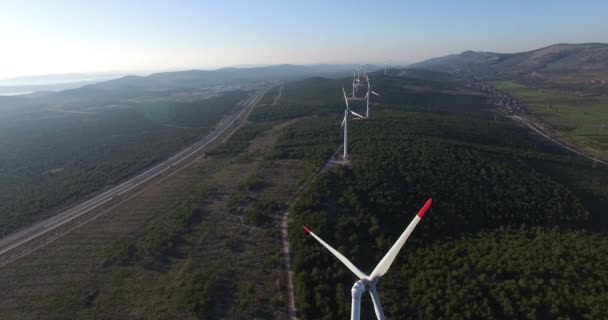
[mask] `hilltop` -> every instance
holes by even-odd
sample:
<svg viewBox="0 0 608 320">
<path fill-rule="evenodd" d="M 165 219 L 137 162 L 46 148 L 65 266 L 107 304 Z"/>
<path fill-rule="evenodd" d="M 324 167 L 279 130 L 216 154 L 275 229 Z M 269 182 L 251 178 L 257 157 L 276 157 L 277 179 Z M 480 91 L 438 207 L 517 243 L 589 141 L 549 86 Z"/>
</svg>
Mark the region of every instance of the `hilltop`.
<svg viewBox="0 0 608 320">
<path fill-rule="evenodd" d="M 469 73 L 477 77 L 497 79 L 514 77 L 541 80 L 559 83 L 577 83 L 608 79 L 608 44 L 602 43 L 585 43 L 583 44 L 557 44 L 535 50 L 518 53 L 502 53 L 467 51 L 457 54 L 434 58 L 411 65 L 410 67 L 437 71 Z"/>
</svg>

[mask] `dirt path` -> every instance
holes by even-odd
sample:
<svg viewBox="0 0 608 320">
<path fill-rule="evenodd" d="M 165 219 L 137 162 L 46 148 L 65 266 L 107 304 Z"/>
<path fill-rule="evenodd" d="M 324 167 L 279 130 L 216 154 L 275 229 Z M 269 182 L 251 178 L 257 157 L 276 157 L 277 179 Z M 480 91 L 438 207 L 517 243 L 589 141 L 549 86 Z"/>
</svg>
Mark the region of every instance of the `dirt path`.
<svg viewBox="0 0 608 320">
<path fill-rule="evenodd" d="M 278 95 L 276 97 L 273 102 L 273 105 L 277 105 L 278 102 L 282 95 L 283 88 L 283 84 L 280 85 L 282 86 L 280 86 Z"/>
<path fill-rule="evenodd" d="M 290 210 L 291 206 L 319 175 L 326 170 L 335 166 L 338 162 L 336 158 L 343 146 L 342 144 L 334 153 L 327 162 L 315 170 L 310 176 L 298 189 L 294 198 L 290 201 L 288 209 L 282 215 L 280 224 L 281 244 L 281 249 L 283 256 L 287 285 L 288 319 L 294 320 L 298 319 L 297 313 L 298 315 L 295 299 L 294 275 L 291 262 L 289 239 L 289 234 L 288 234 Z"/>
</svg>

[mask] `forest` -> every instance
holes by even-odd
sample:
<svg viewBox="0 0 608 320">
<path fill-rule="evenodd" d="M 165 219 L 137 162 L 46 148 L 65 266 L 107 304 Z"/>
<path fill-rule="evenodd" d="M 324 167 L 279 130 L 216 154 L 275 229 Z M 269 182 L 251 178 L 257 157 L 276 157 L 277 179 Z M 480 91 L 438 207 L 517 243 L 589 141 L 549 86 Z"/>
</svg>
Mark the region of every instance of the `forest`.
<svg viewBox="0 0 608 320">
<path fill-rule="evenodd" d="M 0 187 L 0 238 L 16 229 L 53 214 L 53 209 L 70 204 L 136 173 L 166 157 L 212 130 L 218 121 L 233 110 L 238 102 L 248 96 L 246 91 L 233 91 L 207 99 L 190 102 L 169 101 L 149 102 L 134 102 L 77 113 L 53 112 L 42 110 L 29 114 L 3 118 L 0 127 L 0 179 L 3 183 Z"/>
<path fill-rule="evenodd" d="M 375 111 L 373 119 L 353 122 L 351 134 L 352 165 L 335 168 L 321 175 L 293 206 L 290 240 L 295 272 L 297 302 L 301 319 L 339 319 L 348 317 L 350 310 L 350 288 L 356 279 L 341 263 L 300 229 L 304 224 L 343 253 L 365 272 L 370 272 L 407 225 L 427 198 L 434 198 L 433 207 L 415 231 L 391 269 L 378 286 L 387 318 L 453 319 L 476 318 L 574 318 L 595 319 L 608 317 L 608 259 L 605 210 L 608 206 L 607 173 L 595 170 L 594 180 L 582 181 L 591 168 L 591 164 L 567 154 L 506 121 L 494 121 L 477 111 L 483 107 L 481 100 L 450 111 L 416 112 L 411 107 L 387 104 Z M 338 116 L 299 121 L 281 136 L 273 154 L 278 157 L 326 160 L 341 137 Z M 370 300 L 366 294 L 363 309 L 365 318 L 374 318 Z"/>
</svg>

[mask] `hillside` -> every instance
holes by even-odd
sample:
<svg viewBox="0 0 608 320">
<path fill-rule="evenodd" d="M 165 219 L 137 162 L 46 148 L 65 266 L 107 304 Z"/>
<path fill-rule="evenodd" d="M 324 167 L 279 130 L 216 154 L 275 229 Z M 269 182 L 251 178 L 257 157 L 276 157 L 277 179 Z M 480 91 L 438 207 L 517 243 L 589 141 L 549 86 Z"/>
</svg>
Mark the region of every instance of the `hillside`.
<svg viewBox="0 0 608 320">
<path fill-rule="evenodd" d="M 481 78 L 506 78 L 521 77 L 560 83 L 580 83 L 595 80 L 608 80 L 608 44 L 600 43 L 586 43 L 584 44 L 557 44 L 531 51 L 510 54 L 502 53 L 467 51 L 457 54 L 434 58 L 413 65 L 409 67 L 448 72 L 461 72 L 468 73 Z"/>
<path fill-rule="evenodd" d="M 605 235 L 608 225 L 604 213 L 608 199 L 606 170 L 597 170 L 507 120 L 488 113 L 487 93 L 460 85 L 454 75 L 429 71 L 400 69 L 384 77 L 382 72 L 370 74 L 373 89 L 381 94 L 373 99 L 371 119 L 349 123 L 352 164 L 328 169 L 311 182 L 291 208 L 290 249 L 293 259 L 295 294 L 300 319 L 345 319 L 350 311 L 349 289 L 354 279 L 337 261 L 300 229 L 305 223 L 367 272 L 389 248 L 422 201 L 432 196 L 435 204 L 379 287 L 387 318 L 437 319 L 442 318 L 556 318 L 561 315 L 603 319 L 608 315 L 606 265 L 608 257 Z M 223 143 L 185 167 L 176 169 L 145 190 L 124 200 L 93 221 L 21 259 L 3 267 L 0 273 L 0 312 L 4 319 L 121 318 L 286 319 L 287 292 L 278 236 L 280 218 L 303 181 L 327 161 L 341 143 L 342 84 L 348 92 L 351 78 L 331 79 L 317 77 L 287 83 L 262 101 L 279 101 L 256 106 L 245 123 Z M 181 121 L 200 121 L 210 117 L 196 114 L 183 102 L 172 102 Z M 122 112 L 163 110 L 147 101 Z M 365 320 L 374 318 L 367 294 L 363 306 Z M 149 132 L 150 124 L 139 122 L 131 129 Z M 352 101 L 352 110 L 363 110 L 361 101 Z M 206 100 L 193 106 L 219 105 Z M 69 172 L 68 168 L 50 178 L 56 179 Z M 144 136 L 145 141 L 157 141 L 157 136 Z"/>
<path fill-rule="evenodd" d="M 365 272 L 371 271 L 425 200 L 433 197 L 433 208 L 415 231 L 378 289 L 388 319 L 452 319 L 456 318 L 545 319 L 566 315 L 572 318 L 606 318 L 606 296 L 591 292 L 606 292 L 605 269 L 599 266 L 607 261 L 605 246 L 606 221 L 603 214 L 606 204 L 605 171 L 595 169 L 503 118 L 490 118 L 482 94 L 457 93 L 453 84 L 443 83 L 433 91 L 411 89 L 428 86 L 429 81 L 391 74 L 391 77 L 372 77 L 373 88 L 381 94 L 373 104 L 373 117 L 365 121 L 353 121 L 349 128 L 351 165 L 337 167 L 321 175 L 301 196 L 292 208 L 289 234 L 293 258 L 296 297 L 301 319 L 345 319 L 350 311 L 350 289 L 355 278 L 322 247 L 301 229 L 306 225 Z M 339 130 L 337 118 L 333 123 L 314 118 L 295 124 L 279 139 L 278 158 L 313 159 L 332 151 L 325 144 Z M 375 318 L 367 294 L 362 307 L 363 319 Z"/>
</svg>

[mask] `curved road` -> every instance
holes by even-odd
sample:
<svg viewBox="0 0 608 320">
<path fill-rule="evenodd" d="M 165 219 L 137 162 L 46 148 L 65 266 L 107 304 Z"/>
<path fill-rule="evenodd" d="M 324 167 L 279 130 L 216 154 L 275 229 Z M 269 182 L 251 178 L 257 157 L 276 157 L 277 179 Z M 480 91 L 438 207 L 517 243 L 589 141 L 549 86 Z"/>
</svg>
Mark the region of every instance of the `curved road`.
<svg viewBox="0 0 608 320">
<path fill-rule="evenodd" d="M 111 201 L 116 197 L 126 193 L 140 186 L 170 169 L 177 166 L 187 159 L 190 159 L 202 149 L 214 141 L 224 133 L 227 129 L 232 127 L 236 121 L 240 117 L 258 103 L 269 88 L 264 88 L 256 91 L 256 93 L 238 104 L 243 106 L 240 111 L 236 112 L 223 121 L 218 128 L 215 129 L 205 137 L 177 153 L 166 160 L 159 163 L 139 174 L 84 202 L 74 206 L 47 219 L 34 224 L 27 228 L 0 239 L 0 257 L 41 236 Z"/>
<path fill-rule="evenodd" d="M 574 153 L 590 160 L 595 161 L 604 165 L 608 165 L 608 162 L 595 158 L 573 148 L 568 146 L 537 128 L 529 122 L 520 116 L 514 115 L 512 118 L 520 121 L 531 129 L 538 134 L 558 145 L 563 148 Z"/>
</svg>

